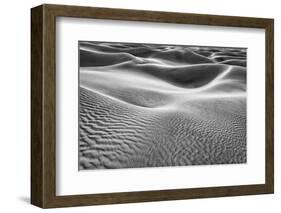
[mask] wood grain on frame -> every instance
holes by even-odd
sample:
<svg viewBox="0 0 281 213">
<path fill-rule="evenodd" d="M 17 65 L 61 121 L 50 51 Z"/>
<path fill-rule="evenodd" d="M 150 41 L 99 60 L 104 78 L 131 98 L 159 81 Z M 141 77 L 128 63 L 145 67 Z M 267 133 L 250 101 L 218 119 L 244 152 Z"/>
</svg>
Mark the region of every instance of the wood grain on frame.
<svg viewBox="0 0 281 213">
<path fill-rule="evenodd" d="M 273 19 L 241 17 L 209 15 L 163 12 L 133 10 L 101 8 L 55 5 L 42 5 L 31 9 L 31 203 L 42 208 L 105 204 L 139 202 L 183 199 L 198 198 L 260 194 L 273 193 L 274 189 L 274 147 L 273 143 L 274 129 L 274 70 L 274 28 Z M 56 61 L 56 47 L 55 42 L 56 34 L 55 30 L 56 26 L 56 16 L 68 17 L 105 19 L 135 21 L 159 22 L 168 23 L 188 24 L 222 26 L 257 28 L 264 28 L 266 32 L 266 136 L 265 140 L 266 144 L 266 184 L 250 185 L 185 189 L 133 192 L 82 195 L 56 196 L 56 94 L 56 71 L 55 67 Z"/>
</svg>

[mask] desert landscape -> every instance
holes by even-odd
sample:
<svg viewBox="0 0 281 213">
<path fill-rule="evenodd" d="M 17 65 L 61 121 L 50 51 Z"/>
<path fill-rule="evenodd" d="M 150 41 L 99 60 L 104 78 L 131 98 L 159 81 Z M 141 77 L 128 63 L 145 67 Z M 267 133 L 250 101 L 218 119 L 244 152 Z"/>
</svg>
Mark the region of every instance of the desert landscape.
<svg viewBox="0 0 281 213">
<path fill-rule="evenodd" d="M 79 150 L 79 170 L 96 169 L 112 169 L 175 166 L 228 164 L 238 164 L 247 162 L 246 129 L 246 76 L 247 48 L 191 46 L 158 44 L 117 43 L 80 41 L 79 46 Z"/>
</svg>

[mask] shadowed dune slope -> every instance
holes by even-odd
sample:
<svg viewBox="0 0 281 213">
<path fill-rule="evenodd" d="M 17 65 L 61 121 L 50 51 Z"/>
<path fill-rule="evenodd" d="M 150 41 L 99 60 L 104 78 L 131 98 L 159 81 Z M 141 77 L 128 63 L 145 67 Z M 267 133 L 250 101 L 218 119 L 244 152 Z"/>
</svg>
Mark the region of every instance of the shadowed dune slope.
<svg viewBox="0 0 281 213">
<path fill-rule="evenodd" d="M 245 163 L 247 159 L 246 146 L 246 49 L 240 48 L 179 46 L 165 45 L 94 42 L 80 42 L 80 66 L 79 75 L 80 82 L 79 115 L 80 122 L 79 137 L 79 169 L 106 169 L 173 166 L 224 164 Z"/>
</svg>

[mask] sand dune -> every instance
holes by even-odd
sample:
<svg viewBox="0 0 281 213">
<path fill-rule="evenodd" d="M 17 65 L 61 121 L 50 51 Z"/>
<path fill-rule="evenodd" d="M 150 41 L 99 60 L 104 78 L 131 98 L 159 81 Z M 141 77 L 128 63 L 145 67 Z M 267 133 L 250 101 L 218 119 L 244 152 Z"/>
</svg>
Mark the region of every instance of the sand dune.
<svg viewBox="0 0 281 213">
<path fill-rule="evenodd" d="M 80 169 L 122 168 L 200 165 L 238 163 L 246 163 L 246 50 L 240 48 L 196 47 L 163 45 L 80 42 L 80 98 L 79 102 L 80 116 L 80 150 L 79 165 Z"/>
</svg>

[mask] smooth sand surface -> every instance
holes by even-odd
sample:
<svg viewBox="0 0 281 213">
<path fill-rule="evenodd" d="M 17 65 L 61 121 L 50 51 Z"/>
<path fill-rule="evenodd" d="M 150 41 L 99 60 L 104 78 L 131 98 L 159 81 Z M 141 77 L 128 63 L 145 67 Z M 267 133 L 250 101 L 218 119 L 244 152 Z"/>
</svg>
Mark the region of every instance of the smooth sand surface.
<svg viewBox="0 0 281 213">
<path fill-rule="evenodd" d="M 80 95 L 79 106 L 80 114 L 79 169 L 126 168 L 223 164 L 246 163 L 246 49 L 206 47 L 195 47 L 164 45 L 80 42 Z"/>
</svg>

